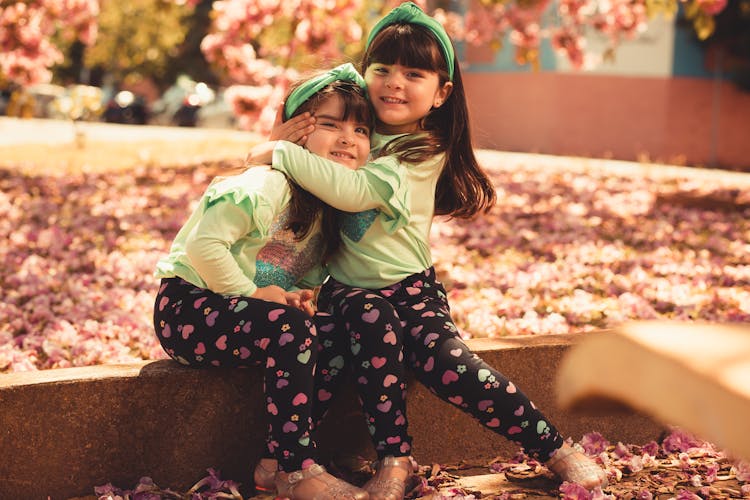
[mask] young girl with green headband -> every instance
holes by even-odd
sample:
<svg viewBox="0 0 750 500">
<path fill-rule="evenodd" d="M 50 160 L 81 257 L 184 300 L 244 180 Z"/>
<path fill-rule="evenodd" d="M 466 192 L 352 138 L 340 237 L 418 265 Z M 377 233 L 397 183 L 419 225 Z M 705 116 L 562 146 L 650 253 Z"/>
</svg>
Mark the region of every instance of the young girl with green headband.
<svg viewBox="0 0 750 500">
<path fill-rule="evenodd" d="M 315 443 L 311 437 L 314 378 L 319 342 L 336 331 L 330 315 L 314 314 L 309 303 L 313 287 L 320 285 L 324 275 L 322 265 L 338 246 L 338 227 L 322 203 L 277 171 L 258 168 L 217 180 L 209 186 L 192 215 L 177 234 L 168 255 L 158 262 L 156 276 L 162 279 L 154 307 L 154 329 L 165 351 L 180 364 L 198 367 L 262 366 L 264 370 L 264 399 L 269 425 L 266 455 L 275 459 L 273 471 L 257 467 L 254 482 L 291 499 L 335 498 L 366 500 L 367 493 L 328 474 L 315 460 Z M 372 117 L 361 77 L 350 63 L 303 82 L 286 99 L 285 118 L 309 111 L 316 116 L 318 125 L 306 140 L 307 149 L 348 169 L 355 169 L 365 163 L 369 152 Z"/>
<path fill-rule="evenodd" d="M 248 157 L 267 162 L 340 211 L 342 246 L 326 265 L 331 277 L 322 287 L 317 306 L 345 322 L 349 338 L 339 344 L 353 372 L 378 459 L 376 476 L 364 487 L 373 499 L 399 500 L 404 494 L 406 480 L 413 470 L 405 400 L 405 367 L 412 369 L 417 379 L 440 397 L 477 418 L 486 427 L 521 445 L 526 453 L 542 461 L 561 478 L 591 489 L 606 485 L 606 472 L 591 459 L 567 444 L 555 427 L 512 382 L 477 356 L 462 341 L 450 315 L 446 292 L 435 274 L 428 240 L 433 215 L 467 218 L 489 210 L 495 202 L 495 189 L 477 162 L 471 144 L 467 106 L 460 71 L 451 42 L 443 27 L 413 3 L 402 4 L 378 22 L 370 34 L 361 67 L 377 118 L 373 154 L 378 159 L 356 171 L 349 171 L 310 154 L 291 142 L 280 141 L 258 146 Z M 293 142 L 309 131 L 309 122 L 301 119 L 287 137 Z M 387 175 L 380 166 L 385 158 L 398 159 L 398 165 Z"/>
</svg>

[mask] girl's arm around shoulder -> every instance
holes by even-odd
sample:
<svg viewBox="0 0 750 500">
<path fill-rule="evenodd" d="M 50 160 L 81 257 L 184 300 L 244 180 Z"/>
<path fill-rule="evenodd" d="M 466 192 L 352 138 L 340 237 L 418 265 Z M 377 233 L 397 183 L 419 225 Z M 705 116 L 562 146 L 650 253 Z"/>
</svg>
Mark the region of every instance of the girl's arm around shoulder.
<svg viewBox="0 0 750 500">
<path fill-rule="evenodd" d="M 357 212 L 375 208 L 379 209 L 394 219 L 409 219 L 410 209 L 408 201 L 408 184 L 407 169 L 393 157 L 387 156 L 373 160 L 355 171 L 333 161 L 320 157 L 297 145 L 286 141 L 278 141 L 273 150 L 272 167 L 285 173 L 303 188 L 334 208 L 348 212 Z"/>
</svg>

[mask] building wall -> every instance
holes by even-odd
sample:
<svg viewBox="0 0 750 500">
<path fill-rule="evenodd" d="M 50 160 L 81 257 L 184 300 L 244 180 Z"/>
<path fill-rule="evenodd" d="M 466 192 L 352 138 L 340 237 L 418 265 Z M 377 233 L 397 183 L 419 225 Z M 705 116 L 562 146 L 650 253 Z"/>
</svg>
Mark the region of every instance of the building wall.
<svg viewBox="0 0 750 500">
<path fill-rule="evenodd" d="M 623 43 L 616 52 L 615 59 L 582 71 L 573 70 L 547 46 L 542 47 L 540 71 L 517 67 L 512 61 L 512 48 L 508 45 L 498 53 L 481 48 L 463 47 L 461 54 L 475 142 L 478 147 L 517 151 L 662 162 L 750 170 L 750 93 L 742 91 L 720 73 L 708 69 L 703 48 L 696 44 L 684 29 L 675 27 L 675 22 L 656 18 L 645 34 L 636 40 Z M 605 45 L 602 40 L 594 38 L 587 41 L 594 52 Z"/>
</svg>

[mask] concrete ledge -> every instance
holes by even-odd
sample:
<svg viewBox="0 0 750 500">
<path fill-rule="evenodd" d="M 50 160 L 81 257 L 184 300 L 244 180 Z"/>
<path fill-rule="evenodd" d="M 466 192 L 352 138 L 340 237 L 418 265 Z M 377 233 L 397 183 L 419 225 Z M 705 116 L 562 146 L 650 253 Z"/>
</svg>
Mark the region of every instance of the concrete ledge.
<svg viewBox="0 0 750 500">
<path fill-rule="evenodd" d="M 222 477 L 250 483 L 251 464 L 260 456 L 265 432 L 260 369 L 195 369 L 183 367 L 171 361 L 151 361 L 128 365 L 108 365 L 0 375 L 0 449 L 4 450 L 0 467 L 0 498 L 60 499 L 93 494 L 94 486 L 110 483 L 125 487 L 133 486 L 141 476 L 149 475 L 161 486 L 184 490 L 203 477 L 208 467 L 220 469 Z M 579 414 L 558 409 L 555 399 L 555 375 L 565 352 L 580 336 L 535 336 L 500 340 L 478 339 L 467 342 L 474 351 L 516 383 L 566 435 L 578 439 L 587 432 L 598 431 L 613 442 L 643 443 L 658 438 L 664 428 L 649 418 L 624 407 L 611 408 L 601 415 Z M 423 463 L 453 463 L 463 460 L 488 460 L 497 456 L 511 457 L 518 448 L 479 425 L 476 421 L 440 400 L 416 382 L 409 389 L 409 414 L 416 458 Z M 338 401 L 317 436 L 323 460 L 340 453 L 373 456 L 363 419 L 350 386 Z"/>
</svg>

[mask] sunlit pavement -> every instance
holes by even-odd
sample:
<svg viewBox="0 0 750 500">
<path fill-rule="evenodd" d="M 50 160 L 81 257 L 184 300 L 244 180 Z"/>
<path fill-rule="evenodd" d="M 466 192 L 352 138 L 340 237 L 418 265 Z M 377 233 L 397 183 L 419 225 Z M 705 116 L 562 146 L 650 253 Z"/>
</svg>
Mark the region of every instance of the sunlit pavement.
<svg viewBox="0 0 750 500">
<path fill-rule="evenodd" d="M 76 122 L 42 119 L 23 119 L 0 117 L 0 147 L 27 144 L 62 144 L 74 142 L 77 133 L 83 134 L 91 141 L 176 141 L 205 140 L 214 138 L 229 141 L 235 140 L 245 143 L 262 139 L 258 134 L 231 129 L 128 125 L 93 122 Z M 538 167 L 556 170 L 581 171 L 604 171 L 619 175 L 646 175 L 657 178 L 661 176 L 683 176 L 698 179 L 705 178 L 717 181 L 717 170 L 658 164 L 651 164 L 628 161 L 511 152 L 479 149 L 477 154 L 481 162 L 488 165 L 501 165 L 505 168 L 532 163 Z M 721 171 L 720 179 L 728 185 L 741 186 L 750 185 L 750 173 Z"/>
<path fill-rule="evenodd" d="M 247 142 L 249 137 L 257 137 L 253 134 L 237 130 L 143 125 L 127 125 L 93 122 L 76 122 L 60 120 L 42 119 L 24 119 L 0 117 L 0 146 L 4 146 L 28 144 L 63 144 L 73 142 L 77 132 L 85 134 L 88 139 L 98 141 L 145 141 L 152 140 L 175 141 L 182 141 L 199 138 L 204 139 L 214 137 L 229 140 L 234 139 Z"/>
</svg>

